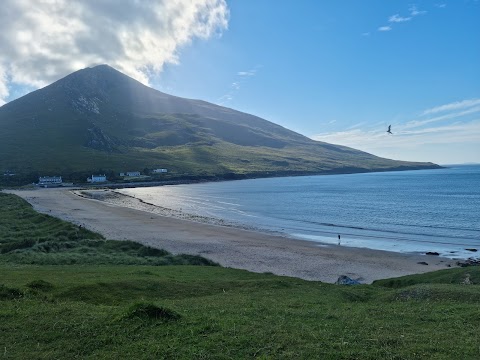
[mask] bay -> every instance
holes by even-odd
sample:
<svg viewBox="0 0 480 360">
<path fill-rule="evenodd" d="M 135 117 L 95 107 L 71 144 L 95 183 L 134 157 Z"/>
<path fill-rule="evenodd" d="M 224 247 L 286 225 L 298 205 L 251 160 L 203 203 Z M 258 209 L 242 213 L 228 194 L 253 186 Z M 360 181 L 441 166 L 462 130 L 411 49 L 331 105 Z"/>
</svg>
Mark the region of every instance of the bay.
<svg viewBox="0 0 480 360">
<path fill-rule="evenodd" d="M 480 165 L 468 165 L 432 170 L 389 172 L 339 175 L 292 177 L 257 179 L 147 188 L 125 189 L 121 192 L 150 203 L 195 215 L 211 217 L 261 230 L 278 232 L 290 237 L 315 241 L 322 245 L 335 245 L 370 248 L 389 251 L 423 253 L 430 251 L 438 252 L 443 256 L 454 258 L 475 257 L 475 252 L 466 249 L 480 249 Z"/>
</svg>

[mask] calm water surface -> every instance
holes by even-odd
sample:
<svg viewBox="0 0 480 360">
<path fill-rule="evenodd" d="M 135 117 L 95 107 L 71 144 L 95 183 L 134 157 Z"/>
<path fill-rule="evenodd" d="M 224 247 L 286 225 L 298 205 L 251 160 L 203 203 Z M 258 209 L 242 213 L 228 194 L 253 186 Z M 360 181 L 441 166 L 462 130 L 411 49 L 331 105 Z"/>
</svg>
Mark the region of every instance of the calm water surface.
<svg viewBox="0 0 480 360">
<path fill-rule="evenodd" d="M 154 204 L 195 214 L 219 218 L 262 229 L 282 232 L 292 237 L 317 241 L 324 244 L 337 244 L 341 234 L 341 245 L 404 252 L 417 252 L 436 251 L 445 256 L 462 258 L 479 255 L 464 249 L 469 248 L 480 248 L 480 166 L 453 166 L 448 169 L 360 174 L 257 179 L 226 182 L 130 189 L 121 191 Z"/>
</svg>

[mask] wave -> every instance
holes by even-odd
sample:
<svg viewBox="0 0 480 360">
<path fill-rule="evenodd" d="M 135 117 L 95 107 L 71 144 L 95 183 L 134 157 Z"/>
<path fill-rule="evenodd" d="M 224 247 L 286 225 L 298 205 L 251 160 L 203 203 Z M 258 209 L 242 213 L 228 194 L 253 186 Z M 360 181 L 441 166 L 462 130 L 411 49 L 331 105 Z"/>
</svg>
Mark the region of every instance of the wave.
<svg viewBox="0 0 480 360">
<path fill-rule="evenodd" d="M 368 231 L 384 233 L 391 234 L 397 234 L 418 236 L 439 237 L 446 237 L 446 236 L 457 239 L 470 240 L 476 240 L 480 241 L 480 232 L 478 237 L 465 235 L 443 234 L 426 233 L 422 232 L 401 231 L 382 228 L 369 227 L 350 225 L 342 224 L 338 224 L 308 220 L 299 220 L 283 218 L 279 218 L 277 219 L 288 221 L 310 224 L 327 227 L 347 229 Z M 435 227 L 437 226 L 407 225 L 410 227 L 414 227 L 423 228 L 444 230 L 446 229 L 450 230 L 465 231 L 479 231 L 461 228 Z M 397 224 L 393 223 L 393 225 L 404 226 L 408 227 L 402 224 Z M 297 230 L 301 230 L 303 228 L 296 228 Z"/>
</svg>

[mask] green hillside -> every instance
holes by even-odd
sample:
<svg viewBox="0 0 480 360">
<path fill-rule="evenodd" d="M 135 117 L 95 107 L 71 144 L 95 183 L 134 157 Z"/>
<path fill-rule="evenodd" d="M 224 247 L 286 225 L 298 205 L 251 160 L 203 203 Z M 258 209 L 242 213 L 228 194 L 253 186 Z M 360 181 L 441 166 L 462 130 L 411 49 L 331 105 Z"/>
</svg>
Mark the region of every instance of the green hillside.
<svg viewBox="0 0 480 360">
<path fill-rule="evenodd" d="M 165 94 L 145 86 L 108 66 L 104 65 L 78 71 L 42 89 L 35 91 L 0 108 L 0 170 L 14 172 L 19 175 L 62 175 L 66 178 L 81 179 L 93 172 L 142 171 L 146 169 L 167 168 L 173 176 L 243 174 L 250 176 L 258 175 L 374 171 L 405 169 L 433 168 L 438 166 L 430 163 L 415 163 L 389 160 L 346 147 L 318 142 L 260 118 L 202 101 L 185 99 Z"/>
</svg>

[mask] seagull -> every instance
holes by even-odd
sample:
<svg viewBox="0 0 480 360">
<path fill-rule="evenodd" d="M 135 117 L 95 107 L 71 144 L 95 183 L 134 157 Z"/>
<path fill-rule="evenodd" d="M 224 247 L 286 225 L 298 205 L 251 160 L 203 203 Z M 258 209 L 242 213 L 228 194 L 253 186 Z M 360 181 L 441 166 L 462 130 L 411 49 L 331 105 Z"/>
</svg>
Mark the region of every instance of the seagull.
<svg viewBox="0 0 480 360">
<path fill-rule="evenodd" d="M 393 134 L 391 131 L 391 125 L 389 125 L 388 128 L 387 133 L 392 134 Z"/>
</svg>

